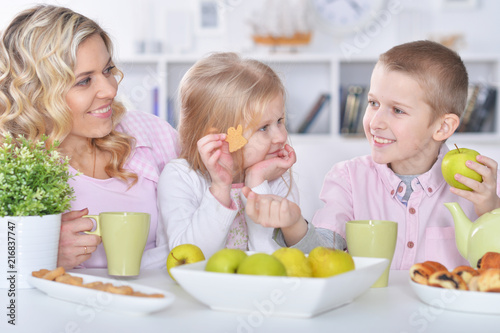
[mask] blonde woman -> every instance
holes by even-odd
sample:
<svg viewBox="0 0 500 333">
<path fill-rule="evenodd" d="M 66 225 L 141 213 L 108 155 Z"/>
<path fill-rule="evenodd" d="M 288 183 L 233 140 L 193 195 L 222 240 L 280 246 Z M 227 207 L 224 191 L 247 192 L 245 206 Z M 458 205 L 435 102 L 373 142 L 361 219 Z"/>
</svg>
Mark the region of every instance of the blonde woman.
<svg viewBox="0 0 500 333">
<path fill-rule="evenodd" d="M 286 143 L 288 138 L 285 123 L 285 90 L 278 76 L 270 67 L 256 60 L 244 59 L 233 53 L 217 53 L 199 60 L 185 75 L 180 84 L 179 93 L 181 112 L 179 131 L 181 150 L 180 158 L 168 164 L 161 175 L 158 187 L 158 197 L 164 233 L 161 237 L 168 239 L 169 248 L 185 243 L 197 244 L 207 257 L 224 247 L 260 251 L 272 251 L 280 247 L 279 237 L 283 238 L 281 244 L 285 246 L 301 246 L 300 241 L 306 234 L 315 234 L 314 230 L 300 215 L 300 210 L 289 209 L 288 200 L 298 203 L 298 192 L 289 170 L 296 161 L 295 151 Z M 282 213 L 269 220 L 252 220 L 245 212 L 246 197 L 241 192 L 245 186 L 260 194 L 272 194 L 283 199 Z M 230 153 L 226 134 L 231 126 L 236 128 L 242 125 L 242 134 L 248 142 L 240 150 Z M 279 231 L 274 235 L 275 227 Z"/>
<path fill-rule="evenodd" d="M 75 190 L 76 199 L 72 204 L 72 211 L 63 214 L 59 250 L 58 265 L 70 268 L 79 266 L 90 267 L 107 267 L 106 257 L 99 236 L 81 234 L 93 228 L 93 222 L 82 215 L 97 214 L 104 211 L 135 211 L 151 213 L 151 227 L 142 263 L 143 267 L 163 267 L 167 255 L 165 245 L 156 240 L 157 221 L 156 188 L 159 175 L 166 163 L 178 155 L 177 134 L 167 123 L 152 115 L 139 112 L 127 112 L 122 104 L 115 100 L 119 81 L 123 75 L 113 63 L 113 46 L 108 34 L 90 19 L 67 8 L 41 5 L 24 11 L 17 15 L 3 33 L 0 48 L 0 132 L 8 132 L 34 139 L 46 134 L 51 142 L 57 140 L 61 142 L 59 149 L 62 154 L 70 158 L 70 172 L 78 175 L 70 182 Z"/>
</svg>

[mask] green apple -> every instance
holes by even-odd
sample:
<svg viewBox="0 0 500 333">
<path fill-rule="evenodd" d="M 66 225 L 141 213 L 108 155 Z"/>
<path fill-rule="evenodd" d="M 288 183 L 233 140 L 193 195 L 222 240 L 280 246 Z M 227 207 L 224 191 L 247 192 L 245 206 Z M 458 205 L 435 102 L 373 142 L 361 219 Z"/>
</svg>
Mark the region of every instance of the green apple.
<svg viewBox="0 0 500 333">
<path fill-rule="evenodd" d="M 330 248 L 322 247 L 315 247 L 309 254 L 308 259 L 311 264 L 312 268 L 313 277 L 328 277 L 347 272 L 355 269 L 355 265 L 352 256 L 347 252 Z"/>
<path fill-rule="evenodd" d="M 457 181 L 454 177 L 457 173 L 469 178 L 473 179 L 479 182 L 482 182 L 482 176 L 475 171 L 467 167 L 465 163 L 468 159 L 477 163 L 476 156 L 480 154 L 475 150 L 464 148 L 459 148 L 455 145 L 457 149 L 453 149 L 446 153 L 442 161 L 441 168 L 443 176 L 446 182 L 451 186 L 460 189 L 471 191 L 472 189 L 465 185 Z"/>
<path fill-rule="evenodd" d="M 167 258 L 166 265 L 168 273 L 173 280 L 175 281 L 174 277 L 171 275 L 170 270 L 171 268 L 186 264 L 190 264 L 205 260 L 205 257 L 202 251 L 198 246 L 191 244 L 183 244 L 175 247 L 171 250 Z"/>
<path fill-rule="evenodd" d="M 218 251 L 210 257 L 207 261 L 205 268 L 206 271 L 214 272 L 227 273 L 236 273 L 237 269 L 240 264 L 247 256 L 244 250 L 238 249 L 233 249 L 225 248 Z"/>
<path fill-rule="evenodd" d="M 256 253 L 246 257 L 240 264 L 237 270 L 238 274 L 260 275 L 277 276 L 286 276 L 286 270 L 283 264 L 275 257 L 269 254 L 261 253 Z"/>
<path fill-rule="evenodd" d="M 292 248 L 282 247 L 274 252 L 272 255 L 279 259 L 286 268 L 287 276 L 300 277 L 312 277 L 312 268 L 310 263 L 304 253 L 300 250 L 296 248 Z"/>
</svg>

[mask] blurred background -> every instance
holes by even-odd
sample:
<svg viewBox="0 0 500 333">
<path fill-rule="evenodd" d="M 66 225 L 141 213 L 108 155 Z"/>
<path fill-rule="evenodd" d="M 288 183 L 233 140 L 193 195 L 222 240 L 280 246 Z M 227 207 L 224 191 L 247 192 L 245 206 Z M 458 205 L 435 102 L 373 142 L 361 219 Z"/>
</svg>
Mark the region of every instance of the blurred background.
<svg viewBox="0 0 500 333">
<path fill-rule="evenodd" d="M 286 22 L 280 18 L 303 14 L 304 6 L 297 0 L 159 0 L 67 0 L 51 1 L 42 1 L 69 7 L 99 21 L 114 37 L 120 56 L 127 57 L 142 51 L 153 52 L 186 53 L 204 53 L 215 50 L 231 50 L 241 52 L 256 52 L 256 46 L 252 39 L 255 23 L 273 26 L 276 31 L 289 29 L 286 25 L 298 24 L 298 20 Z M 361 4 L 381 2 L 389 15 L 373 25 L 369 40 L 361 43 L 363 55 L 376 55 L 396 44 L 410 40 L 424 38 L 447 39 L 457 39 L 457 45 L 462 53 L 488 53 L 500 51 L 500 44 L 494 40 L 500 30 L 500 26 L 497 22 L 500 11 L 500 2 L 495 0 L 389 0 L 385 1 L 369 0 L 358 0 Z M 312 22 L 311 26 L 312 38 L 308 45 L 301 47 L 301 52 L 326 53 L 341 53 L 340 45 L 343 41 L 354 44 L 355 32 L 336 35 L 317 18 L 315 11 L 311 9 Z M 17 12 L 37 2 L 20 0 L 12 1 L 1 0 L 0 26 L 5 26 Z M 210 17 L 216 17 L 221 22 L 206 22 L 205 27 L 200 23 L 204 18 L 210 20 Z M 315 0 L 307 0 L 318 7 L 330 1 Z M 218 11 L 214 16 L 209 13 L 213 10 Z M 146 48 L 140 46 L 144 41 Z M 209 29 L 215 24 L 217 28 Z M 204 17 L 200 12 L 207 13 Z"/>
<path fill-rule="evenodd" d="M 61 0 L 44 2 L 68 7 L 97 21 L 114 38 L 116 63 L 126 73 L 117 96 L 132 109 L 154 113 L 176 126 L 178 114 L 176 99 L 178 84 L 186 70 L 200 57 L 214 51 L 232 51 L 267 62 L 283 78 L 287 91 L 287 124 L 298 159 L 294 169 L 301 194 L 301 205 L 305 217 L 310 219 L 321 203 L 318 198 L 324 176 L 334 163 L 370 152 L 361 127 L 371 72 L 379 54 L 398 44 L 419 39 L 432 39 L 456 50 L 463 58 L 470 76 L 469 102 L 460 129 L 446 143 L 452 147 L 454 143 L 472 149 L 500 161 L 500 120 L 496 95 L 499 79 L 500 48 L 499 33 L 500 1 L 493 0 L 194 0 Z M 11 1 L 1 0 L 0 29 L 6 26 L 16 13 L 38 2 L 23 0 Z"/>
</svg>

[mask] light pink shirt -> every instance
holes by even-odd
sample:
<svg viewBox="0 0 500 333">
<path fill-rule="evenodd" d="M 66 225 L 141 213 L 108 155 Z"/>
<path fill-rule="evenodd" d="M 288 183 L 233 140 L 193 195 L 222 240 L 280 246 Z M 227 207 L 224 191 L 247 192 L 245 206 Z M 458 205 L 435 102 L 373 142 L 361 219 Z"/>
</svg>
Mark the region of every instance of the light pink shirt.
<svg viewBox="0 0 500 333">
<path fill-rule="evenodd" d="M 167 252 L 166 243 L 159 242 L 156 237 L 158 224 L 157 189 L 157 183 L 162 170 L 167 163 L 178 156 L 179 150 L 176 131 L 166 122 L 155 116 L 147 113 L 130 111 L 116 128 L 120 132 L 127 133 L 136 139 L 136 145 L 124 168 L 134 171 L 138 176 L 138 183 L 129 189 L 127 184 L 117 179 L 112 178 L 103 180 L 80 175 L 69 181 L 75 191 L 76 200 L 72 202 L 72 210 L 80 210 L 88 207 L 90 215 L 97 215 L 101 212 L 121 211 L 134 212 L 145 212 L 151 215 L 150 231 L 141 264 L 143 268 L 158 267 L 164 267 L 168 253 Z M 91 258 L 83 263 L 83 267 L 91 268 L 98 267 L 107 267 L 107 261 L 102 243 L 93 254 Z M 77 172 L 70 167 L 72 174 Z"/>
<path fill-rule="evenodd" d="M 413 191 L 406 207 L 397 197 L 398 192 L 405 194 L 406 186 L 401 180 L 386 164 L 375 164 L 369 155 L 338 163 L 326 175 L 320 197 L 325 203 L 324 207 L 316 212 L 312 222 L 315 226 L 330 229 L 345 237 L 345 221 L 368 219 L 390 220 L 398 222 L 398 238 L 391 269 L 408 269 L 415 263 L 431 260 L 440 262 L 450 270 L 460 265 L 468 265 L 467 261 L 460 255 L 455 244 L 454 223 L 451 214 L 443 204 L 447 202 L 458 202 L 468 217 L 473 221 L 477 218 L 472 203 L 451 193 L 441 173 L 441 161 L 448 148 L 443 144 L 437 161 L 429 171 L 412 180 Z"/>
</svg>

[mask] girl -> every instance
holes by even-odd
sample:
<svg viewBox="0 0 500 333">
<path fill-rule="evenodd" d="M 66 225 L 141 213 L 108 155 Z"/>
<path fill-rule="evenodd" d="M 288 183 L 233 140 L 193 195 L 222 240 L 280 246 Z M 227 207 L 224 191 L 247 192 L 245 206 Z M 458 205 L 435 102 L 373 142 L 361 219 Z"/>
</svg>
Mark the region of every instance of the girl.
<svg viewBox="0 0 500 333">
<path fill-rule="evenodd" d="M 234 53 L 218 53 L 200 60 L 186 73 L 180 84 L 180 112 L 179 135 L 181 150 L 180 159 L 174 160 L 166 166 L 159 180 L 158 196 L 162 227 L 170 249 L 185 242 L 199 246 L 207 257 L 225 247 L 247 250 L 272 251 L 280 247 L 273 237 L 273 228 L 280 228 L 287 247 L 296 244 L 308 231 L 308 224 L 301 218 L 299 209 L 289 209 L 288 200 L 284 200 L 277 213 L 272 218 L 253 221 L 245 214 L 246 199 L 241 190 L 245 186 L 260 194 L 272 194 L 298 203 L 298 192 L 290 174 L 290 168 L 296 161 L 295 151 L 287 144 L 287 131 L 285 125 L 285 88 L 276 73 L 268 66 L 255 60 L 242 59 Z M 225 134 L 231 126 L 236 128 L 240 123 L 243 127 L 243 135 L 248 141 L 244 148 L 230 154 Z"/>
</svg>

